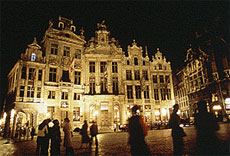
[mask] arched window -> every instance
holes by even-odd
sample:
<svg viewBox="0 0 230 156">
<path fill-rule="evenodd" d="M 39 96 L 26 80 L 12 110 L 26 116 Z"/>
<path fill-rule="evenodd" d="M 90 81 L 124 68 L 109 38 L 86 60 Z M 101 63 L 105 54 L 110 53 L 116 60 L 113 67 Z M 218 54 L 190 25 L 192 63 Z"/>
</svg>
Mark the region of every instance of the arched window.
<svg viewBox="0 0 230 156">
<path fill-rule="evenodd" d="M 134 65 L 138 65 L 138 59 L 136 58 L 134 58 Z"/>
<path fill-rule="evenodd" d="M 31 61 L 35 61 L 36 59 L 36 55 L 37 54 L 33 53 L 31 55 Z"/>
</svg>

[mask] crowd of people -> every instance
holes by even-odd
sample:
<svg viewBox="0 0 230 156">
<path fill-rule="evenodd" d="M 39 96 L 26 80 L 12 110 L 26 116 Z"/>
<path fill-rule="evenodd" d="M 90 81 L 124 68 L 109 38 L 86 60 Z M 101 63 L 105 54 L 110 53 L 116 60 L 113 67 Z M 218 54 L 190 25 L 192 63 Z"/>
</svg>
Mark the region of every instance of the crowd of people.
<svg viewBox="0 0 230 156">
<path fill-rule="evenodd" d="M 198 113 L 195 114 L 195 127 L 197 132 L 196 145 L 196 155 L 203 155 L 218 154 L 218 146 L 219 142 L 215 133 L 219 128 L 216 120 L 213 114 L 208 112 L 205 101 L 201 101 L 197 103 L 198 109 Z M 132 116 L 128 120 L 128 135 L 129 133 L 128 142 L 130 149 L 131 155 L 151 155 L 151 153 L 145 139 L 148 133 L 148 127 L 145 123 L 143 118 L 140 114 L 139 106 L 135 105 L 132 109 Z M 60 155 L 60 148 L 62 140 L 61 137 L 61 132 L 58 119 L 53 120 L 53 126 L 49 128 L 50 119 L 45 119 L 38 127 L 37 138 L 37 142 L 36 155 L 48 155 L 48 150 L 50 145 L 50 155 Z M 187 136 L 182 127 L 180 127 L 181 119 L 177 113 L 179 109 L 179 105 L 175 104 L 173 107 L 173 111 L 170 116 L 169 125 L 172 130 L 172 135 L 173 147 L 174 155 L 184 155 L 184 143 L 183 138 Z M 90 148 L 95 139 L 95 144 L 98 149 L 98 138 L 97 140 L 98 128 L 95 120 L 89 129 L 89 135 L 88 132 L 88 124 L 86 119 L 83 124 L 80 130 L 81 139 L 81 143 L 80 148 Z M 65 155 L 74 155 L 74 150 L 72 141 L 73 135 L 72 127 L 68 118 L 64 118 L 63 128 L 64 136 L 63 145 L 65 148 Z M 35 134 L 35 128 L 33 127 L 28 130 L 25 128 L 23 132 L 21 130 L 17 130 L 19 134 L 25 133 L 24 136 L 27 137 L 30 131 L 32 141 Z"/>
<path fill-rule="evenodd" d="M 51 121 L 50 119 L 46 119 L 38 126 L 37 140 L 36 155 L 48 155 L 49 145 L 50 147 L 50 155 L 60 155 L 60 148 L 62 140 L 61 137 L 61 133 L 60 129 L 59 122 L 57 119 L 53 120 L 53 126 L 49 128 L 49 124 Z M 93 123 L 90 127 L 90 133 L 91 137 L 89 137 L 88 132 L 88 125 L 86 120 L 85 120 L 80 131 L 81 137 L 81 147 L 79 148 L 83 148 L 84 143 L 85 144 L 85 148 L 87 148 L 91 146 L 94 138 L 95 138 L 95 143 L 97 149 L 98 146 L 98 139 L 97 141 L 98 128 L 96 122 L 93 121 Z M 73 135 L 73 133 L 69 118 L 65 118 L 64 120 L 63 127 L 64 136 L 63 145 L 65 148 L 65 155 L 74 155 L 74 150 L 72 141 Z"/>
</svg>

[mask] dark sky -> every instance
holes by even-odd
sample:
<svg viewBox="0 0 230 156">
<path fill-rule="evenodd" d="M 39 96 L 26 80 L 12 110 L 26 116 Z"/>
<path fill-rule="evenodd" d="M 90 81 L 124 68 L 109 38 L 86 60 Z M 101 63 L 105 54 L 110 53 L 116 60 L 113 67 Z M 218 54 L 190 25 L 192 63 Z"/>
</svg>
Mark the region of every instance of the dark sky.
<svg viewBox="0 0 230 156">
<path fill-rule="evenodd" d="M 157 3 L 153 2 L 130 2 L 114 1 L 110 2 L 102 1 L 94 2 L 86 1 L 71 2 L 69 1 L 65 2 L 61 1 L 55 2 L 1 2 L 1 49 L 0 55 L 1 59 L 1 105 L 7 88 L 7 75 L 12 67 L 20 57 L 20 54 L 24 52 L 27 45 L 33 42 L 33 36 L 37 38 L 39 44 L 48 26 L 49 19 L 57 20 L 59 15 L 72 19 L 77 29 L 77 34 L 79 34 L 79 29 L 84 26 L 86 40 L 88 40 L 93 36 L 97 27 L 97 23 L 105 20 L 108 29 L 111 33 L 111 37 L 115 37 L 119 42 L 124 51 L 127 51 L 127 46 L 131 44 L 134 38 L 138 45 L 143 47 L 148 46 L 149 55 L 151 56 L 156 52 L 156 48 L 159 47 L 161 51 L 166 56 L 167 60 L 171 62 L 173 69 L 180 67 L 183 62 L 188 44 L 194 36 L 194 32 L 202 28 L 211 26 L 217 17 L 220 24 L 219 30 L 224 34 L 224 38 L 229 41 L 229 1 L 206 1 L 198 2 L 194 1 L 176 2 L 165 1 Z"/>
</svg>

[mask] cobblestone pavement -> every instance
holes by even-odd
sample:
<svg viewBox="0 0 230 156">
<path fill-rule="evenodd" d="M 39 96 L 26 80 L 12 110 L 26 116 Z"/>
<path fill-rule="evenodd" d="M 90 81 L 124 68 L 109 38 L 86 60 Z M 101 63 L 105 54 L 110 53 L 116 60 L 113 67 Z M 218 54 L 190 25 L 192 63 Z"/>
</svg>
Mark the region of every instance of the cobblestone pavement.
<svg viewBox="0 0 230 156">
<path fill-rule="evenodd" d="M 79 133 L 75 133 L 73 140 L 74 150 L 76 155 L 81 155 L 79 156 L 88 155 L 114 156 L 130 156 L 130 151 L 128 144 L 127 145 L 128 133 L 126 132 L 119 132 L 115 133 L 107 133 L 99 134 L 98 136 L 99 146 L 97 150 L 94 143 L 93 144 L 91 149 L 87 148 L 80 148 L 80 137 Z M 149 146 L 152 155 L 172 155 L 172 146 L 171 129 L 163 129 L 161 130 L 153 130 L 149 131 L 147 138 L 146 136 L 146 141 Z M 9 155 L 33 155 L 35 151 L 36 147 L 36 140 L 30 141 L 15 142 L 11 140 L 5 140 L 1 138 L 0 141 L 0 155 L 6 156 Z M 230 145 L 230 124 L 224 123 L 225 124 L 220 123 L 220 129 L 217 133 L 218 137 L 222 143 L 220 146 L 220 155 L 230 155 L 229 151 Z M 192 125 L 191 127 L 183 127 L 187 135 L 184 139 L 185 145 L 185 155 L 195 155 L 195 145 L 196 133 L 195 129 Z M 64 149 L 62 141 L 61 148 L 61 154 L 64 155 Z"/>
</svg>

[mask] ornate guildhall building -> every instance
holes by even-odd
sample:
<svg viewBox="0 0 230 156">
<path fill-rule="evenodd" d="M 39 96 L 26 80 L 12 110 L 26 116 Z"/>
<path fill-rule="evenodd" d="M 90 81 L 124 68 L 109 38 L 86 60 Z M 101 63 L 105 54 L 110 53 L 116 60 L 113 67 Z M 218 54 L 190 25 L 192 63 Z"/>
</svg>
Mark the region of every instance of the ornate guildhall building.
<svg viewBox="0 0 230 156">
<path fill-rule="evenodd" d="M 86 119 L 89 122 L 96 121 L 100 130 L 106 129 L 111 131 L 115 123 L 124 125 L 131 114 L 131 109 L 134 104 L 139 105 L 141 109 L 141 113 L 144 117 L 146 122 L 150 124 L 160 121 L 167 121 L 169 117 L 169 113 L 174 103 L 174 97 L 171 65 L 162 54 L 158 48 L 154 56 L 150 59 L 148 56 L 147 50 L 143 51 L 142 47 L 137 44 L 134 39 L 132 45 L 128 45 L 126 54 L 115 39 L 111 36 L 104 22 L 97 24 L 97 29 L 94 36 L 89 41 L 85 41 L 84 32 L 82 28 L 79 35 L 75 34 L 77 28 L 73 25 L 73 21 L 60 16 L 55 29 L 54 24 L 51 20 L 49 25 L 39 46 L 35 38 L 32 44 L 29 44 L 24 53 L 22 53 L 20 58 L 8 74 L 9 84 L 8 94 L 13 93 L 15 97 L 13 110 L 17 113 L 14 118 L 14 127 L 27 123 L 31 126 L 37 126 L 44 118 L 58 119 L 62 124 L 63 118 L 69 117 L 73 128 L 81 126 Z"/>
</svg>

